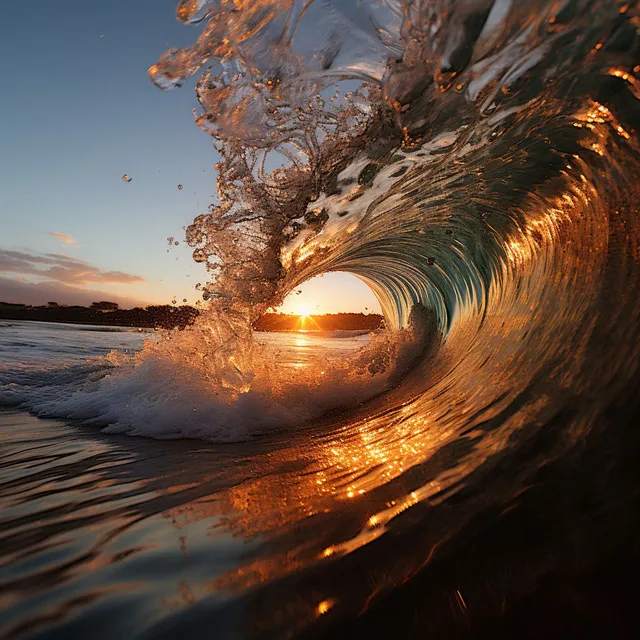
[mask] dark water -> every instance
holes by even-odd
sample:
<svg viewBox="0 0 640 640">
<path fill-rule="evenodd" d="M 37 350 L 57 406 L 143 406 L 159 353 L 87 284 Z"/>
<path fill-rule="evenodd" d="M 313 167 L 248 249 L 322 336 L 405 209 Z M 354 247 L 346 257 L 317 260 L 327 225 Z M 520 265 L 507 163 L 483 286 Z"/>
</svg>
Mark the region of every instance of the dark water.
<svg viewBox="0 0 640 640">
<path fill-rule="evenodd" d="M 211 496 L 216 486 L 207 476 L 213 475 L 227 457 L 201 446 L 101 436 L 92 430 L 70 427 L 58 421 L 44 421 L 19 412 L 0 413 L 2 448 L 2 627 L 6 637 L 38 636 L 49 637 L 133 637 L 169 614 L 211 594 L 211 581 L 234 565 L 252 545 L 221 531 L 220 512 Z"/>
<path fill-rule="evenodd" d="M 177 509 L 190 523 L 197 559 L 186 572 L 180 600 L 162 589 L 176 582 L 176 550 L 156 562 L 150 548 L 112 562 L 118 581 L 91 574 L 93 590 L 81 586 L 70 596 L 43 596 L 30 584 L 8 604 L 65 617 L 33 626 L 39 632 L 208 637 L 537 637 L 637 637 L 638 543 L 639 238 L 640 5 L 612 0 L 420 2 L 230 2 L 183 0 L 178 19 L 203 26 L 194 48 L 169 52 L 149 72 L 161 88 L 172 88 L 198 72 L 199 123 L 221 152 L 219 201 L 186 230 L 196 261 L 207 263 L 212 280 L 201 286 L 210 308 L 193 328 L 161 337 L 133 358 L 112 355 L 100 363 L 37 372 L 13 361 L 2 372 L 1 402 L 61 422 L 29 422 L 36 431 L 58 424 L 72 441 L 90 440 L 130 458 L 135 480 L 158 493 L 159 516 Z M 364 279 L 379 299 L 391 331 L 373 338 L 364 350 L 311 359 L 303 367 L 287 366 L 282 346 L 257 347 L 249 329 L 252 320 L 304 281 L 327 271 L 346 271 Z M 54 461 L 22 459 L 43 432 L 17 452 L 17 472 Z M 136 587 L 86 602 L 87 595 L 129 581 Z M 167 442 L 113 437 L 115 433 L 173 439 Z M 132 518 L 146 512 L 148 501 L 137 496 Z M 27 501 L 25 518 L 41 519 L 39 507 Z M 31 573 L 40 584 L 47 563 L 40 559 Z M 165 477 L 141 471 L 155 464 L 167 470 Z M 139 559 L 156 570 L 123 568 Z M 108 481 L 114 471 L 107 463 L 98 473 Z M 7 555 L 10 571 L 20 560 Z M 26 625 L 22 613 L 10 624 Z"/>
</svg>

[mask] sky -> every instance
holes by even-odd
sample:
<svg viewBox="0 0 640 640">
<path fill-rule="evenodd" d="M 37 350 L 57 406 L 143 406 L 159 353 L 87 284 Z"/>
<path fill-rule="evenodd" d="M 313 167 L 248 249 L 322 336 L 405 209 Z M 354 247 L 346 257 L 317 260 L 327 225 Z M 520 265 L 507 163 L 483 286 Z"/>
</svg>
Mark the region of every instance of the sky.
<svg viewBox="0 0 640 640">
<path fill-rule="evenodd" d="M 198 35 L 198 27 L 181 25 L 175 18 L 176 0 L 32 0 L 6 3 L 0 23 L 0 59 L 6 61 L 0 115 L 0 301 L 40 304 L 52 301 L 67 304 L 86 304 L 98 299 L 115 300 L 125 307 L 198 300 L 195 283 L 207 281 L 203 267 L 192 260 L 190 248 L 182 242 L 185 227 L 215 199 L 217 157 L 210 138 L 194 124 L 192 110 L 197 105 L 192 83 L 176 91 L 163 93 L 148 80 L 147 70 L 167 48 L 191 45 Z M 297 313 L 302 304 L 315 312 L 379 311 L 378 303 L 364 283 L 347 274 L 328 274 L 304 285 L 285 302 L 283 311 Z M 169 246 L 169 236 L 181 243 Z"/>
</svg>

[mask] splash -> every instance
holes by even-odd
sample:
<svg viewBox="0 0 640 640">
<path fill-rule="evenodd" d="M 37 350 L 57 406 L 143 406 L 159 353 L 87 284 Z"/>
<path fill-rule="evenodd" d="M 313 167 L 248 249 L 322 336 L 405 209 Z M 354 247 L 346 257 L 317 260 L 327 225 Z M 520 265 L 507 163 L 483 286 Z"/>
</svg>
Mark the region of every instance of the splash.
<svg viewBox="0 0 640 640">
<path fill-rule="evenodd" d="M 414 365 L 417 357 L 433 345 L 433 335 L 421 331 L 422 324 L 393 334 L 383 331 L 373 334 L 367 345 L 356 350 L 339 349 L 337 356 L 321 355 L 310 358 L 296 358 L 281 346 L 251 341 L 251 366 L 258 374 L 253 374 L 249 382 L 238 365 L 234 379 L 228 366 L 222 379 L 220 369 L 210 363 L 217 337 L 209 324 L 200 323 L 189 330 L 179 332 L 157 331 L 154 338 L 146 340 L 144 349 L 133 356 L 114 351 L 106 357 L 75 364 L 65 370 L 64 362 L 14 368 L 8 378 L 0 372 L 0 406 L 25 406 L 41 417 L 66 417 L 81 424 L 102 427 L 103 432 L 166 439 L 194 438 L 214 442 L 239 442 L 283 430 L 310 427 L 329 412 L 349 412 L 393 387 Z M 314 337 L 310 343 L 302 332 L 294 341 L 294 351 L 322 338 Z M 235 365 L 237 354 L 229 353 L 227 362 Z"/>
<path fill-rule="evenodd" d="M 165 89 L 180 86 L 187 76 L 196 74 L 205 64 L 212 64 L 197 82 L 196 91 L 201 110 L 196 123 L 212 136 L 223 161 L 217 164 L 219 204 L 210 206 L 209 213 L 197 217 L 187 231 L 187 242 L 194 248 L 193 259 L 206 265 L 213 279 L 203 287 L 203 298 L 210 301 L 211 319 L 204 321 L 219 327 L 220 339 L 240 359 L 250 378 L 249 330 L 250 324 L 269 307 L 279 304 L 298 283 L 310 276 L 296 274 L 283 266 L 283 245 L 307 227 L 319 231 L 324 222 L 323 215 L 305 211 L 310 198 L 317 197 L 328 174 L 333 174 L 362 145 L 373 122 L 379 89 L 368 81 L 381 81 L 388 58 L 401 50 L 397 41 L 401 18 L 398 9 L 386 4 L 366 12 L 367 22 L 361 24 L 362 9 L 335 2 L 325 6 L 287 2 L 245 3 L 183 2 L 178 6 L 177 18 L 187 24 L 205 21 L 207 25 L 194 48 L 170 51 L 148 71 L 155 84 Z M 344 92 L 341 87 L 354 80 L 357 86 Z M 224 359 L 218 359 L 216 367 L 225 368 Z"/>
</svg>

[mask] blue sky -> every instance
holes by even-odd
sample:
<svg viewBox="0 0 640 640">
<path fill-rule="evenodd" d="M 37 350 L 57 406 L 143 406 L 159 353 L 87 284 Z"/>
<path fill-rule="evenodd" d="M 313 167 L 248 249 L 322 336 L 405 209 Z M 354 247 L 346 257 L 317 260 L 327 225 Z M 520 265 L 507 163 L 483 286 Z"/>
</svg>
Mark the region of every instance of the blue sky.
<svg viewBox="0 0 640 640">
<path fill-rule="evenodd" d="M 186 27 L 175 20 L 176 0 L 32 0 L 5 4 L 0 25 L 0 56 L 5 62 L 0 120 L 0 300 L 35 303 L 56 295 L 60 302 L 85 302 L 102 293 L 127 305 L 142 303 L 168 303 L 173 298 L 196 301 L 195 283 L 205 279 L 203 268 L 192 261 L 189 248 L 182 244 L 169 250 L 167 237 L 183 238 L 183 229 L 214 200 L 216 172 L 213 166 L 218 159 L 208 136 L 195 126 L 191 110 L 197 105 L 192 85 L 164 94 L 148 80 L 147 69 L 166 48 L 190 45 L 198 35 L 197 27 Z M 318 311 L 359 310 L 378 307 L 366 286 L 346 275 L 331 275 L 309 284 L 286 308 L 290 310 L 301 302 Z M 132 182 L 122 182 L 123 173 L 132 176 Z"/>
</svg>

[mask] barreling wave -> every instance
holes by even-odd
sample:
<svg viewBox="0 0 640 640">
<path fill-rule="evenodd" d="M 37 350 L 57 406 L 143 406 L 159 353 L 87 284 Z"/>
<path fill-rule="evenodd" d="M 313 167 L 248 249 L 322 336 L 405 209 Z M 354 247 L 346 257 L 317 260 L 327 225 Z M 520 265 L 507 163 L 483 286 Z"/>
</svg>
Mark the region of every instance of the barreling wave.
<svg viewBox="0 0 640 640">
<path fill-rule="evenodd" d="M 324 1 L 266 0 L 182 0 L 177 14 L 180 21 L 205 25 L 194 47 L 167 52 L 149 71 L 154 82 L 165 90 L 206 69 L 195 85 L 200 108 L 196 123 L 212 136 L 220 156 L 219 202 L 194 220 L 186 233 L 196 261 L 206 263 L 212 278 L 202 289 L 210 307 L 196 325 L 144 350 L 132 371 L 117 374 L 130 381 L 156 361 L 191 378 L 184 388 L 226 389 L 225 420 L 246 421 L 247 414 L 229 409 L 259 393 L 261 415 L 273 394 L 295 398 L 296 411 L 276 414 L 274 420 L 292 428 L 277 443 L 277 456 L 251 450 L 255 478 L 219 492 L 238 532 L 269 537 L 270 543 L 219 582 L 218 588 L 243 591 L 263 584 L 252 610 L 262 634 L 283 638 L 325 617 L 362 611 L 374 597 L 405 581 L 430 562 L 439 547 L 488 506 L 509 505 L 540 468 L 565 455 L 588 436 L 610 428 L 605 416 L 626 397 L 638 371 L 640 161 L 637 131 L 640 121 L 640 9 L 636 3 L 613 0 Z M 329 271 L 349 272 L 366 282 L 378 298 L 389 326 L 400 333 L 363 357 L 372 363 L 381 352 L 388 356 L 380 370 L 354 366 L 357 381 L 336 370 L 340 386 L 362 384 L 351 402 L 335 401 L 341 412 L 326 414 L 334 388 L 323 389 L 322 411 L 307 411 L 304 394 L 286 385 L 277 392 L 267 382 L 278 375 L 252 343 L 250 324 L 302 282 Z M 214 405 L 190 435 L 208 437 L 221 409 Z M 313 367 L 294 383 L 302 388 L 314 386 L 319 372 Z M 404 349 L 389 344 L 411 345 L 401 365 L 389 365 Z M 124 431 L 146 434 L 133 418 Z"/>
<path fill-rule="evenodd" d="M 197 261 L 205 263 L 214 277 L 204 288 L 204 297 L 213 301 L 216 325 L 232 325 L 221 341 L 238 334 L 232 353 L 249 340 L 244 327 L 300 283 L 326 271 L 348 271 L 363 279 L 377 295 L 390 326 L 405 327 L 415 303 L 435 311 L 442 332 L 450 331 L 455 319 L 483 316 L 493 295 L 505 296 L 510 284 L 548 260 L 563 260 L 555 251 L 564 236 L 593 217 L 596 229 L 576 232 L 587 245 L 589 233 L 601 233 L 599 203 L 605 190 L 624 189 L 624 180 L 634 181 L 628 155 L 635 159 L 634 104 L 638 96 L 634 72 L 635 6 L 616 2 L 464 2 L 451 6 L 445 2 L 323 3 L 184 1 L 178 6 L 178 18 L 186 23 L 207 23 L 194 48 L 168 52 L 149 72 L 160 87 L 173 87 L 210 64 L 195 88 L 202 110 L 196 122 L 214 137 L 220 154 L 219 203 L 196 219 L 186 235 Z M 603 18 L 595 24 L 592 11 Z"/>
<path fill-rule="evenodd" d="M 624 394 L 638 369 L 638 213 L 640 9 L 636 3 L 601 0 L 529 1 L 518 0 L 341 2 L 206 2 L 180 2 L 177 16 L 184 22 L 205 22 L 204 30 L 194 48 L 170 52 L 149 70 L 154 81 L 165 89 L 209 66 L 195 88 L 201 108 L 196 122 L 212 136 L 221 155 L 218 205 L 196 219 L 186 235 L 197 261 L 205 261 L 214 277 L 204 290 L 217 315 L 247 322 L 308 278 L 331 271 L 347 271 L 364 280 L 378 297 L 389 326 L 407 328 L 413 309 L 429 309 L 432 345 L 393 389 L 371 401 L 336 432 L 330 429 L 315 442 L 309 472 L 314 482 L 287 474 L 287 487 L 255 484 L 277 503 L 304 505 L 284 512 L 251 503 L 243 520 L 254 531 L 277 530 L 296 522 L 299 544 L 282 535 L 283 551 L 232 576 L 237 587 L 266 582 L 313 564 L 317 573 L 304 579 L 285 615 L 276 588 L 261 595 L 262 623 L 273 633 L 311 622 L 329 610 L 358 611 L 376 594 L 405 581 L 427 562 L 442 539 L 417 523 L 419 546 L 405 551 L 387 543 L 388 559 L 367 554 L 365 574 L 346 583 L 319 579 L 345 568 L 320 564 L 382 541 L 390 527 L 402 531 L 418 504 L 433 507 L 485 481 L 484 501 L 506 503 L 540 466 L 563 455 L 602 424 L 602 414 Z M 317 525 L 323 508 L 359 524 L 350 535 Z M 495 467 L 523 454 L 526 463 L 507 477 L 489 480 Z M 481 507 L 482 499 L 467 498 L 465 514 L 451 525 L 450 536 Z M 295 459 L 300 453 L 295 445 L 282 456 Z M 368 577 L 373 565 L 379 578 L 373 587 Z M 547 447 L 534 449 L 543 436 Z"/>
</svg>

